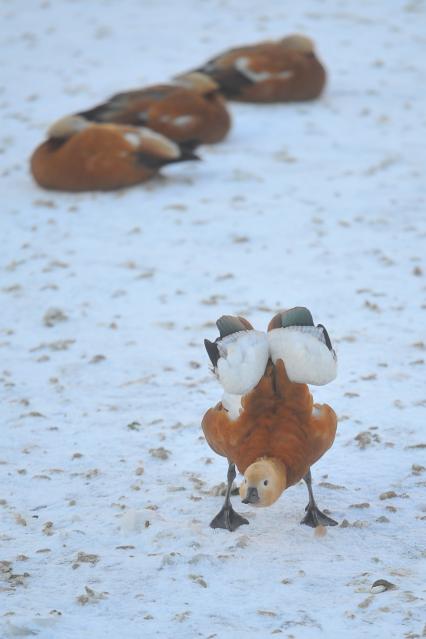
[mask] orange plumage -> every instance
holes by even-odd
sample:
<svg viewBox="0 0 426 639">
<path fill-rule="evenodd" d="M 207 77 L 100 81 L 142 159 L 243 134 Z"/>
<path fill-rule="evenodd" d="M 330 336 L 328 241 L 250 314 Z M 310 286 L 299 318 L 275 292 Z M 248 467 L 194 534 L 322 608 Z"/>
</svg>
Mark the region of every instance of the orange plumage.
<svg viewBox="0 0 426 639">
<path fill-rule="evenodd" d="M 312 100 L 320 95 L 324 87 L 326 79 L 326 71 L 314 52 L 314 46 L 311 40 L 303 36 L 294 35 L 277 41 L 268 41 L 232 49 L 212 59 L 198 70 L 211 76 L 219 85 L 223 94 L 230 99 L 251 102 L 284 102 Z"/>
<path fill-rule="evenodd" d="M 333 445 L 338 419 L 330 406 L 315 404 L 306 382 L 319 385 L 327 384 L 335 378 L 337 371 L 337 357 L 326 329 L 321 323 L 315 326 L 311 312 L 305 307 L 299 306 L 279 312 L 270 322 L 267 333 L 254 330 L 243 318 L 226 315 L 219 318 L 216 323 L 220 335 L 215 341 L 205 340 L 206 351 L 213 366 L 213 371 L 224 391 L 222 401 L 203 415 L 202 426 L 207 442 L 216 453 L 228 459 L 227 488 L 223 507 L 210 523 L 211 528 L 221 528 L 233 531 L 249 521 L 233 510 L 230 497 L 237 468 L 244 476 L 239 492 L 243 503 L 259 507 L 271 506 L 288 487 L 303 479 L 307 487 L 309 498 L 301 524 L 313 527 L 338 525 L 336 521 L 318 508 L 312 490 L 311 466 Z"/>
<path fill-rule="evenodd" d="M 305 476 L 311 466 L 332 446 L 335 436 L 337 424 L 336 414 L 329 405 L 313 405 L 313 399 L 306 384 L 297 384 L 290 381 L 286 373 L 284 364 L 280 359 L 275 366 L 269 363 L 264 375 L 257 386 L 242 399 L 243 410 L 239 418 L 232 422 L 221 403 L 207 411 L 202 422 L 202 427 L 208 443 L 215 452 L 233 461 L 243 475 L 249 465 L 262 457 L 276 458 L 285 465 L 287 472 L 287 487 L 293 485 Z"/>
<path fill-rule="evenodd" d="M 194 73 L 183 77 L 179 80 L 183 84 L 162 84 L 150 86 L 142 89 L 117 94 L 104 103 L 92 109 L 78 114 L 92 121 L 146 126 L 177 142 L 194 141 L 207 144 L 219 142 L 227 135 L 231 125 L 231 119 L 224 100 L 215 82 L 206 76 Z"/>
<path fill-rule="evenodd" d="M 74 115 L 59 122 L 61 133 L 52 133 L 47 140 L 37 147 L 31 158 L 31 171 L 38 184 L 44 188 L 68 191 L 111 190 L 144 182 L 157 173 L 161 167 L 172 162 L 197 159 L 192 152 L 181 148 L 163 137 L 148 131 L 148 135 L 143 134 L 142 130 L 135 127 L 107 124 L 102 125 L 88 123 Z M 73 124 L 64 134 L 61 123 L 67 121 Z"/>
</svg>

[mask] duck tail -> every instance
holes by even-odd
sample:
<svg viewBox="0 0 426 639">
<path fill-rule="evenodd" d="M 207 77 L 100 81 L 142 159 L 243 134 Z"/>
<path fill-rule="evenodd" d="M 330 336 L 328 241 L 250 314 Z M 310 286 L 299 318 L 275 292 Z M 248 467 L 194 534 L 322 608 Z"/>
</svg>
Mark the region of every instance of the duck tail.
<svg viewBox="0 0 426 639">
<path fill-rule="evenodd" d="M 149 153 L 141 151 L 135 152 L 134 155 L 136 158 L 137 162 L 151 169 L 159 169 L 162 167 L 172 163 L 176 163 L 186 161 L 198 161 L 202 159 L 194 153 L 192 149 L 186 149 L 186 147 L 179 144 L 181 152 L 179 156 L 175 158 L 167 158 L 155 156 Z"/>
<path fill-rule="evenodd" d="M 200 141 L 196 139 L 190 139 L 192 140 L 187 140 L 178 144 L 181 152 L 181 156 L 176 161 L 196 160 L 195 161 L 202 159 L 193 152 L 198 148 L 199 144 L 200 146 Z"/>
</svg>

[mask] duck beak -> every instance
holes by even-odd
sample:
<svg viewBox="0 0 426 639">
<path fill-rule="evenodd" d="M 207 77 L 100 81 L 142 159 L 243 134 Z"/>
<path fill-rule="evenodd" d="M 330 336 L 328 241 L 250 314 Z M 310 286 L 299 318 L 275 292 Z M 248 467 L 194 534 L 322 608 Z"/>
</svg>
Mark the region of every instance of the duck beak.
<svg viewBox="0 0 426 639">
<path fill-rule="evenodd" d="M 252 503 L 250 504 L 255 504 L 259 502 L 260 500 L 258 492 L 256 487 L 250 487 L 247 489 L 247 493 L 245 499 L 242 500 L 242 503 L 247 504 Z"/>
</svg>

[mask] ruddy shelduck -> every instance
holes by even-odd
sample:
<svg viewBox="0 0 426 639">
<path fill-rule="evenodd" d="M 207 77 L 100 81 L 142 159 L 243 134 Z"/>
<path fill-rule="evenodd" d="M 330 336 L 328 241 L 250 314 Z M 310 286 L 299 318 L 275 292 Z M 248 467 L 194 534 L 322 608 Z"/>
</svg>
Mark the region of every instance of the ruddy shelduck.
<svg viewBox="0 0 426 639">
<path fill-rule="evenodd" d="M 170 84 L 160 84 L 117 94 L 104 103 L 78 114 L 91 121 L 103 123 L 115 123 L 147 127 L 164 135 L 175 142 L 195 141 L 200 144 L 210 144 L 220 142 L 227 134 L 231 125 L 231 119 L 224 99 L 216 82 L 208 76 L 198 72 L 193 72 L 179 76 Z"/>
<path fill-rule="evenodd" d="M 301 35 L 291 35 L 276 41 L 267 41 L 252 45 L 235 48 L 215 57 L 197 70 L 208 75 L 217 82 L 224 96 L 233 100 L 262 103 L 304 101 L 315 99 L 322 93 L 326 80 L 326 72 L 324 67 L 316 56 L 313 41 L 308 37 Z"/>
<path fill-rule="evenodd" d="M 157 173 L 163 166 L 172 163 L 198 159 L 193 150 L 170 140 L 164 136 L 146 128 L 112 124 L 102 124 L 92 123 L 79 116 L 69 116 L 60 120 L 50 127 L 47 140 L 37 147 L 31 158 L 31 171 L 37 183 L 47 189 L 73 191 L 112 190 L 137 184 L 146 181 Z"/>
<path fill-rule="evenodd" d="M 319 510 L 313 497 L 310 467 L 333 445 L 338 419 L 332 408 L 326 404 L 315 404 L 306 382 L 322 385 L 332 380 L 336 374 L 336 356 L 326 329 L 322 325 L 314 326 L 310 311 L 302 306 L 278 314 L 270 323 L 267 334 L 255 331 L 245 318 L 226 316 L 217 321 L 220 335 L 215 342 L 205 341 L 206 348 L 213 366 L 213 370 L 224 390 L 223 400 L 204 414 L 202 426 L 207 442 L 216 453 L 228 459 L 228 487 L 223 507 L 211 523 L 212 528 L 224 528 L 232 531 L 248 521 L 233 510 L 230 500 L 232 484 L 236 476 L 235 466 L 245 476 L 240 488 L 241 501 L 257 507 L 268 506 L 274 503 L 286 489 L 304 479 L 308 488 L 309 500 L 302 523 L 312 527 L 336 525 L 335 521 Z"/>
</svg>

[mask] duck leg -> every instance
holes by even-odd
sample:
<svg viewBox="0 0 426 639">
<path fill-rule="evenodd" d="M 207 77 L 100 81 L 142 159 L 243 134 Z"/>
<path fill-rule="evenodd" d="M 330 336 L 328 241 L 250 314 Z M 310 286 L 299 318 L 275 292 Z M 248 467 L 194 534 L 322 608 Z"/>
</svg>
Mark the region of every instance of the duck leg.
<svg viewBox="0 0 426 639">
<path fill-rule="evenodd" d="M 313 495 L 311 471 L 309 470 L 303 478 L 307 486 L 309 495 L 309 502 L 305 509 L 306 513 L 305 517 L 299 522 L 314 528 L 320 525 L 325 526 L 334 526 L 338 524 L 337 522 L 320 511 L 316 503 Z"/>
<path fill-rule="evenodd" d="M 227 480 L 228 484 L 224 504 L 221 510 L 213 519 L 209 525 L 213 528 L 222 528 L 230 531 L 234 531 L 241 525 L 250 523 L 246 519 L 233 510 L 230 498 L 233 481 L 236 477 L 235 464 L 228 459 L 229 467 L 228 465 Z"/>
</svg>

